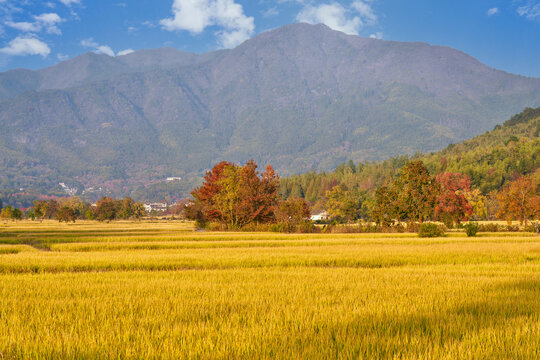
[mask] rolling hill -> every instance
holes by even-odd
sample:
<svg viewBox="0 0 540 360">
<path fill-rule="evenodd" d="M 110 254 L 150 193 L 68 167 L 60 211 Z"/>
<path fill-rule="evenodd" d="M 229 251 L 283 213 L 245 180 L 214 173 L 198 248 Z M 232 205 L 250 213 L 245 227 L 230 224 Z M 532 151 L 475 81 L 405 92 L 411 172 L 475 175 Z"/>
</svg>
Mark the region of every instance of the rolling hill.
<svg viewBox="0 0 540 360">
<path fill-rule="evenodd" d="M 471 186 L 485 194 L 499 190 L 506 184 L 520 175 L 540 174 L 540 108 L 529 108 L 511 118 L 491 131 L 457 144 L 452 144 L 440 151 L 427 154 L 416 154 L 411 157 L 404 155 L 376 162 L 368 162 L 357 164 L 353 162 L 341 164 L 333 172 L 321 173 L 312 172 L 281 179 L 281 197 L 304 197 L 314 204 L 323 203 L 326 191 L 338 184 L 344 185 L 349 189 L 355 189 L 372 193 L 379 187 L 396 177 L 403 166 L 410 160 L 421 160 L 434 176 L 442 172 L 458 172 L 468 175 L 471 180 Z"/>
</svg>

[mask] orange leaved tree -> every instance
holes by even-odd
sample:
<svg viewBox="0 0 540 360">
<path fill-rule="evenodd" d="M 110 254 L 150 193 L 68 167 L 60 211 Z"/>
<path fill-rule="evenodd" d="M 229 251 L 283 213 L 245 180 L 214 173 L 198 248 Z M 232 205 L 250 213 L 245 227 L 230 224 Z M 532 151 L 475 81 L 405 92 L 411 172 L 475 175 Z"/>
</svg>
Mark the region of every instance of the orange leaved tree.
<svg viewBox="0 0 540 360">
<path fill-rule="evenodd" d="M 528 220 L 537 219 L 540 215 L 540 197 L 538 194 L 538 186 L 533 177 L 527 176 L 521 176 L 504 187 L 497 196 L 500 207 L 500 209 L 497 215 L 499 219 L 505 219 L 510 222 L 513 219 L 518 219 L 521 224 L 527 225 Z"/>
<path fill-rule="evenodd" d="M 191 192 L 194 200 L 190 207 L 196 211 L 188 211 L 188 216 L 200 221 L 219 221 L 233 228 L 240 227 L 249 223 L 256 222 L 262 223 L 274 221 L 274 209 L 278 201 L 277 195 L 279 183 L 279 178 L 271 166 L 267 166 L 266 170 L 259 175 L 255 161 L 251 160 L 242 167 L 228 162 L 221 162 L 206 174 L 204 184 Z"/>
<path fill-rule="evenodd" d="M 448 226 L 453 225 L 460 221 L 465 219 L 472 214 L 473 210 L 466 197 L 466 195 L 471 189 L 469 176 L 459 173 L 454 173 L 446 172 L 439 174 L 436 178 L 436 182 L 439 187 L 439 193 L 437 199 L 437 204 L 435 208 L 435 217 L 443 222 Z"/>
</svg>

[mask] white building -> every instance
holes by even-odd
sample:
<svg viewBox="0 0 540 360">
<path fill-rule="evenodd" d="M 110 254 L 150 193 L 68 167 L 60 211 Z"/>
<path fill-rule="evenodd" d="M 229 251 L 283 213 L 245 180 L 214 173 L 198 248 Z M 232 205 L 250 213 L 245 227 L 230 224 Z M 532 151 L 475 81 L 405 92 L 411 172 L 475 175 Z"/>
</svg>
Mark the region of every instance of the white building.
<svg viewBox="0 0 540 360">
<path fill-rule="evenodd" d="M 168 208 L 168 204 L 164 203 L 151 203 L 149 204 L 144 204 L 145 209 L 147 212 L 156 211 L 166 211 Z"/>
<path fill-rule="evenodd" d="M 328 220 L 329 218 L 329 216 L 327 212 L 325 211 L 322 212 L 317 214 L 312 214 L 311 216 L 311 220 L 313 221 L 324 220 Z"/>
</svg>

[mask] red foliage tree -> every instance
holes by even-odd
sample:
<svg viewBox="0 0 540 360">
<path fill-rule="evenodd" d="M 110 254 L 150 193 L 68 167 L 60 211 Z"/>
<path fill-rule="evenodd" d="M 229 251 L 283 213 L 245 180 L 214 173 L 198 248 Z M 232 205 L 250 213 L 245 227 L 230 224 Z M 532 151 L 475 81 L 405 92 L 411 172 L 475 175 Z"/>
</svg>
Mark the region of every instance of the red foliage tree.
<svg viewBox="0 0 540 360">
<path fill-rule="evenodd" d="M 219 183 L 223 177 L 224 169 L 235 165 L 231 163 L 224 161 L 217 164 L 209 171 L 205 174 L 203 185 L 195 189 L 191 192 L 196 204 L 191 204 L 191 209 L 198 209 L 196 210 L 203 213 L 201 214 L 197 214 L 197 220 L 206 220 L 213 221 L 221 218 L 222 214 L 216 207 L 216 198 L 222 187 Z M 195 218 L 195 216 L 191 216 L 190 217 Z"/>
<path fill-rule="evenodd" d="M 435 208 L 435 217 L 448 225 L 452 225 L 461 220 L 467 220 L 465 219 L 473 213 L 472 207 L 467 200 L 465 194 L 471 190 L 470 185 L 470 180 L 468 176 L 460 173 L 454 173 L 447 172 L 439 174 L 436 178 L 436 182 L 439 187 L 439 194 L 437 198 L 437 204 Z"/>
<path fill-rule="evenodd" d="M 533 219 L 538 219 L 540 216 L 540 197 L 538 194 L 538 186 L 532 176 L 526 177 L 522 176 L 513 181 L 502 190 L 497 196 L 500 207 L 498 214 L 498 218 L 507 220 L 518 219 L 522 225 L 523 223 L 527 226 L 527 221 Z"/>
<path fill-rule="evenodd" d="M 277 204 L 277 195 L 279 184 L 279 178 L 271 166 L 267 166 L 266 170 L 259 175 L 255 161 L 251 160 L 242 167 L 226 162 L 221 162 L 206 174 L 203 185 L 191 192 L 194 199 L 187 214 L 188 217 L 201 221 L 219 221 L 234 227 L 242 226 L 252 222 L 268 222 L 274 220 L 274 208 Z"/>
<path fill-rule="evenodd" d="M 257 222 L 268 222 L 274 220 L 274 206 L 277 205 L 277 194 L 279 186 L 279 178 L 272 167 L 268 165 L 265 171 L 259 176 L 256 164 L 252 159 L 240 169 L 240 181 L 239 196 L 240 200 L 238 210 L 242 223 Z"/>
</svg>

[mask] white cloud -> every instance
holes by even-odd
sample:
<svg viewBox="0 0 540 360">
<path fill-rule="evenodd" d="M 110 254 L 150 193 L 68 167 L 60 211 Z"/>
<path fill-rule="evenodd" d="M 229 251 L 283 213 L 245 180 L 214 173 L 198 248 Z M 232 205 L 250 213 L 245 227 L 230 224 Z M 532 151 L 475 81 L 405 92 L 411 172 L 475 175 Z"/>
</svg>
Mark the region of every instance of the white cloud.
<svg viewBox="0 0 540 360">
<path fill-rule="evenodd" d="M 367 25 L 374 25 L 377 21 L 377 17 L 370 5 L 366 1 L 357 1 L 352 2 L 348 8 L 338 3 L 322 4 L 317 6 L 309 5 L 305 6 L 297 16 L 297 21 L 313 24 L 317 24 L 322 23 L 335 30 L 343 32 L 347 34 L 358 35 L 361 29 Z"/>
<path fill-rule="evenodd" d="M 13 28 L 23 32 L 30 32 L 35 33 L 39 32 L 43 30 L 50 34 L 55 34 L 59 35 L 61 32 L 57 25 L 64 21 L 58 14 L 54 13 L 44 13 L 34 17 L 35 22 L 18 22 L 6 21 L 5 24 L 6 25 Z"/>
<path fill-rule="evenodd" d="M 27 22 L 16 22 L 6 21 L 5 24 L 6 26 L 25 32 L 37 32 L 41 30 L 41 26 L 39 24 Z"/>
<path fill-rule="evenodd" d="M 204 31 L 207 27 L 213 26 L 217 26 L 222 29 L 217 32 L 219 39 L 221 45 L 226 48 L 232 48 L 249 39 L 254 32 L 255 28 L 253 17 L 248 17 L 244 14 L 242 5 L 235 3 L 234 0 L 174 0 L 172 10 L 174 17 L 161 20 L 160 23 L 165 30 L 172 31 L 185 30 L 194 34 L 198 34 Z"/>
<path fill-rule="evenodd" d="M 368 4 L 364 1 L 357 1 L 359 0 L 355 1 L 351 4 L 352 9 L 356 10 L 360 16 L 363 22 L 367 25 L 371 25 L 377 22 L 378 19 L 370 5 Z"/>
<path fill-rule="evenodd" d="M 60 53 L 57 54 L 57 59 L 61 61 L 67 60 L 69 57 L 70 56 Z"/>
<path fill-rule="evenodd" d="M 335 30 L 341 31 L 348 34 L 358 34 L 362 24 L 359 17 L 347 18 L 347 10 L 341 5 L 337 3 L 331 4 L 324 4 L 317 6 L 306 6 L 297 16 L 297 21 L 314 24 L 322 23 Z"/>
<path fill-rule="evenodd" d="M 93 38 L 88 38 L 90 39 L 86 39 L 82 40 L 80 44 L 84 47 L 92 48 L 96 48 L 100 45 L 98 43 L 93 40 Z"/>
<path fill-rule="evenodd" d="M 131 49 L 127 49 L 122 51 L 121 51 L 117 53 L 117 56 L 122 56 L 130 54 L 134 52 L 135 51 Z"/>
<path fill-rule="evenodd" d="M 41 24 L 43 28 L 45 28 L 48 33 L 53 34 L 61 34 L 61 32 L 57 25 L 64 21 L 58 14 L 54 13 L 45 13 L 34 17 L 37 23 Z"/>
<path fill-rule="evenodd" d="M 496 8 L 490 8 L 487 12 L 487 14 L 488 16 L 492 16 L 498 13 L 499 13 L 499 9 L 495 7 Z"/>
<path fill-rule="evenodd" d="M 141 23 L 142 25 L 147 27 L 150 28 L 154 28 L 158 26 L 154 23 L 150 21 L 145 21 Z"/>
<path fill-rule="evenodd" d="M 532 4 L 532 3 L 527 5 L 521 6 L 517 8 L 517 12 L 520 16 L 525 17 L 530 20 L 540 19 L 540 3 Z"/>
<path fill-rule="evenodd" d="M 32 55 L 41 55 L 43 58 L 49 55 L 51 50 L 47 44 L 35 38 L 29 37 L 17 37 L 9 42 L 8 46 L 0 48 L 0 52 L 9 55 L 19 56 Z"/>
<path fill-rule="evenodd" d="M 80 45 L 87 48 L 91 48 L 94 53 L 100 54 L 104 54 L 112 57 L 126 55 L 131 53 L 135 51 L 131 49 L 128 49 L 120 51 L 116 54 L 115 53 L 110 46 L 105 45 L 101 45 L 98 43 L 92 38 L 88 38 L 81 41 Z"/>
<path fill-rule="evenodd" d="M 267 11 L 262 12 L 263 17 L 267 18 L 272 17 L 279 15 L 279 12 L 276 7 L 273 7 L 266 10 Z"/>
<path fill-rule="evenodd" d="M 377 32 L 372 34 L 371 33 L 370 38 L 375 39 L 382 39 L 383 37 L 383 33 L 381 32 Z"/>
<path fill-rule="evenodd" d="M 96 47 L 95 52 L 99 54 L 104 54 L 113 57 L 115 56 L 115 52 L 108 46 L 104 45 L 101 45 Z"/>
<path fill-rule="evenodd" d="M 74 4 L 80 4 L 81 2 L 81 0 L 60 0 L 61 3 L 67 6 L 70 6 Z"/>
</svg>

